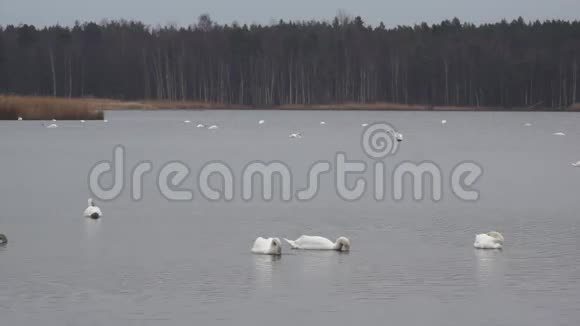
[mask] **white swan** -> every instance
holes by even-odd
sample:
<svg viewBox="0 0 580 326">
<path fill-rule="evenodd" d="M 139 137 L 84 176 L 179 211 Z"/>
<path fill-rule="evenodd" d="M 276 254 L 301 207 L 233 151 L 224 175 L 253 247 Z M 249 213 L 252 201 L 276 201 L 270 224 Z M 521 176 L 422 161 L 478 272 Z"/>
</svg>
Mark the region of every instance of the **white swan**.
<svg viewBox="0 0 580 326">
<path fill-rule="evenodd" d="M 22 121 L 24 119 L 22 117 L 18 117 L 18 121 Z"/>
<path fill-rule="evenodd" d="M 195 127 L 200 128 L 205 128 L 205 125 L 203 124 L 199 124 Z"/>
<path fill-rule="evenodd" d="M 326 125 L 326 122 L 325 121 L 321 121 L 320 124 L 321 125 Z"/>
<path fill-rule="evenodd" d="M 394 131 L 393 130 L 393 134 L 396 140 L 399 142 L 403 141 L 403 135 L 401 133 Z"/>
<path fill-rule="evenodd" d="M 489 232 L 481 234 L 476 234 L 474 245 L 475 248 L 480 249 L 502 249 L 503 247 L 504 238 L 501 233 L 494 231 Z"/>
<path fill-rule="evenodd" d="M 101 216 L 102 218 L 102 213 L 99 207 L 95 206 L 94 202 L 93 202 L 92 198 L 89 198 L 88 201 L 88 207 L 85 209 L 84 214 L 85 217 L 89 217 L 93 219 L 99 219 Z"/>
<path fill-rule="evenodd" d="M 212 125 L 210 126 L 206 129 L 211 130 L 218 129 L 218 126 L 216 125 Z"/>
<path fill-rule="evenodd" d="M 259 119 L 258 124 L 264 124 L 265 122 L 265 120 L 260 120 Z"/>
<path fill-rule="evenodd" d="M 367 127 L 368 125 L 368 123 L 364 123 L 360 125 L 363 127 Z"/>
<path fill-rule="evenodd" d="M 334 243 L 330 240 L 326 238 L 319 236 L 313 236 L 303 235 L 294 241 L 283 238 L 293 249 L 316 250 L 330 250 L 345 251 L 349 251 L 351 246 L 350 240 L 345 237 L 339 237 Z"/>
<path fill-rule="evenodd" d="M 561 132 L 557 132 L 552 134 L 554 136 L 565 136 L 565 133 Z"/>
<path fill-rule="evenodd" d="M 302 133 L 300 132 L 294 132 L 296 133 L 292 133 L 287 137 L 294 139 L 298 139 L 302 138 Z"/>
<path fill-rule="evenodd" d="M 56 124 L 51 124 L 45 127 L 51 129 L 58 128 L 58 125 Z"/>
<path fill-rule="evenodd" d="M 280 255 L 282 247 L 281 248 L 281 243 L 280 239 L 276 238 L 266 238 L 258 237 L 254 242 L 252 249 L 251 247 L 251 252 L 256 254 L 275 255 Z"/>
<path fill-rule="evenodd" d="M 57 120 L 53 118 L 52 121 L 52 122 L 56 122 Z"/>
<path fill-rule="evenodd" d="M 532 123 L 525 123 L 524 125 L 525 127 L 529 127 L 532 126 Z"/>
<path fill-rule="evenodd" d="M 441 124 L 446 124 L 447 122 L 447 120 L 443 120 L 442 119 Z"/>
<path fill-rule="evenodd" d="M 106 123 L 109 121 L 106 119 L 104 119 L 103 122 Z"/>
<path fill-rule="evenodd" d="M 578 161 L 571 164 L 573 167 L 580 167 L 580 161 Z"/>
<path fill-rule="evenodd" d="M 185 120 L 184 122 L 185 124 L 189 124 L 192 122 L 189 120 Z"/>
<path fill-rule="evenodd" d="M 85 123 L 87 121 L 83 120 L 80 120 L 81 123 Z"/>
</svg>

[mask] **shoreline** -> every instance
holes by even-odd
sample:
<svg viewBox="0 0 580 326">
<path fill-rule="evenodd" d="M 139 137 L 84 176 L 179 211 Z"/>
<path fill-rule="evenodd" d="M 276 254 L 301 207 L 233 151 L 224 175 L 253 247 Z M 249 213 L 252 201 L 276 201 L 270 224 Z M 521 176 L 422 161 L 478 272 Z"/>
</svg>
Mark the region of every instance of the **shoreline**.
<svg viewBox="0 0 580 326">
<path fill-rule="evenodd" d="M 350 102 L 331 104 L 313 104 L 309 105 L 297 104 L 258 106 L 191 101 L 147 100 L 129 101 L 101 98 L 73 98 L 51 97 L 7 95 L 0 95 L 0 120 L 15 120 L 20 117 L 25 120 L 46 120 L 50 119 L 65 120 L 103 120 L 104 111 L 135 110 L 251 110 L 320 111 L 426 111 L 489 112 L 580 112 L 580 103 L 564 109 L 558 109 L 534 106 L 527 108 L 475 107 L 463 106 L 437 106 L 383 102 L 373 103 L 360 103 Z"/>
</svg>

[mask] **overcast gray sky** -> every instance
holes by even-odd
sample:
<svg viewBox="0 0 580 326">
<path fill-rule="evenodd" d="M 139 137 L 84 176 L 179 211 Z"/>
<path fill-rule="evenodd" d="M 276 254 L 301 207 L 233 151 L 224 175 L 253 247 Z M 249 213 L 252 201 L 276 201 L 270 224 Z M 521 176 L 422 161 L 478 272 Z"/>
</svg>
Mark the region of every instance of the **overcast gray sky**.
<svg viewBox="0 0 580 326">
<path fill-rule="evenodd" d="M 266 24 L 279 19 L 305 20 L 310 19 L 331 19 L 340 8 L 353 15 L 361 15 L 366 22 L 375 25 L 382 21 L 388 26 L 407 25 L 424 21 L 431 23 L 458 16 L 462 21 L 478 23 L 499 21 L 503 18 L 510 19 L 522 16 L 527 20 L 559 18 L 557 19 L 576 20 L 580 18 L 580 0 L 394 0 L 205 0 L 65 0 L 0 0 L 0 25 L 25 23 L 39 25 L 49 25 L 57 23 L 64 25 L 72 25 L 75 20 L 84 21 L 100 21 L 104 19 L 136 19 L 151 25 L 173 23 L 184 26 L 196 21 L 198 16 L 203 13 L 209 13 L 214 20 L 220 23 L 229 23 L 236 21 L 243 23 L 250 23 L 254 22 Z"/>
</svg>

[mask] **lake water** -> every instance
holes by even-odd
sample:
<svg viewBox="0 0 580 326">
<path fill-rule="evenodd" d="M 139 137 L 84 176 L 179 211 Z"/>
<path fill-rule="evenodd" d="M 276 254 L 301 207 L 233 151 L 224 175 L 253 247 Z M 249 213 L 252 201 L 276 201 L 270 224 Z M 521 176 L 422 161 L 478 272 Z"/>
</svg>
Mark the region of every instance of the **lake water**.
<svg viewBox="0 0 580 326">
<path fill-rule="evenodd" d="M 10 243 L 0 250 L 0 320 L 2 325 L 259 325 L 265 323 L 280 325 L 354 325 L 577 325 L 580 321 L 580 169 L 570 165 L 580 159 L 580 114 L 570 113 L 382 112 L 170 111 L 162 112 L 108 112 L 109 122 L 57 122 L 60 128 L 46 129 L 37 121 L 0 121 L 0 232 L 7 235 Z M 344 201 L 336 194 L 332 174 L 321 176 L 319 193 L 312 201 L 280 200 L 242 200 L 238 182 L 231 202 L 204 200 L 196 186 L 196 173 L 205 163 L 218 160 L 229 164 L 237 178 L 245 166 L 252 161 L 282 161 L 292 169 L 294 190 L 305 186 L 309 168 L 315 161 L 333 160 L 337 152 L 344 152 L 350 160 L 365 160 L 370 168 L 373 162 L 361 149 L 362 122 L 387 121 L 405 135 L 396 154 L 386 158 L 387 176 L 399 162 L 431 161 L 441 168 L 444 183 L 442 200 L 413 201 L 409 191 L 401 201 L 395 201 L 388 189 L 384 200 L 375 201 L 370 194 L 357 201 Z M 89 196 L 88 173 L 97 162 L 111 159 L 116 144 L 125 146 L 127 171 L 143 159 L 153 163 L 153 171 L 144 178 L 142 201 L 132 201 L 129 180 L 117 200 L 97 202 L 106 216 L 96 222 L 81 217 Z M 285 244 L 280 258 L 252 255 L 249 250 L 257 235 L 296 238 L 302 234 L 349 237 L 353 245 L 350 253 L 293 251 Z M 166 200 L 157 189 L 155 175 L 166 162 L 179 161 L 190 167 L 191 173 L 181 187 L 194 189 L 193 201 L 175 202 Z M 459 200 L 449 187 L 451 170 L 461 161 L 476 161 L 485 171 L 473 187 L 480 192 L 480 200 L 473 202 Z M 476 251 L 472 246 L 475 233 L 500 230 L 507 240 L 503 251 Z M 219 124 L 218 130 L 197 129 L 196 123 Z M 303 139 L 288 139 L 291 131 L 303 131 Z M 561 130 L 566 136 L 551 136 Z"/>
</svg>

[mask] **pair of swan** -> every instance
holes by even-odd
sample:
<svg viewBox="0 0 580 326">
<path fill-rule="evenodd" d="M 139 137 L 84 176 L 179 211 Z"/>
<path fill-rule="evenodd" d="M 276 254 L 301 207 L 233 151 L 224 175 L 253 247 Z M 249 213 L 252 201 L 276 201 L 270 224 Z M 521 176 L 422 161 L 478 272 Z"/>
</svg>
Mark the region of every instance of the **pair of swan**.
<svg viewBox="0 0 580 326">
<path fill-rule="evenodd" d="M 288 137 L 292 139 L 298 139 L 302 138 L 302 133 L 300 132 L 294 132 L 296 133 L 291 133 Z"/>
<path fill-rule="evenodd" d="M 103 215 L 99 207 L 96 206 L 93 201 L 91 197 L 88 200 L 88 206 L 85 210 L 83 215 L 90 218 L 95 219 L 99 219 Z"/>
<path fill-rule="evenodd" d="M 291 247 L 292 249 L 313 250 L 325 250 L 348 251 L 350 250 L 350 240 L 345 237 L 340 237 L 334 242 L 326 238 L 319 236 L 313 236 L 303 235 L 295 240 L 284 239 Z M 257 254 L 280 255 L 282 250 L 281 242 L 279 238 L 267 238 L 258 237 L 255 241 L 253 246 L 250 252 Z"/>
<path fill-rule="evenodd" d="M 6 236 L 4 234 L 0 234 L 0 245 L 6 245 L 8 241 Z"/>
<path fill-rule="evenodd" d="M 503 249 L 504 236 L 500 233 L 495 231 L 490 232 L 481 234 L 476 234 L 475 238 L 474 247 L 478 249 Z"/>
<path fill-rule="evenodd" d="M 216 125 L 209 125 L 211 126 L 207 126 L 207 129 L 210 130 L 218 129 L 219 127 Z M 206 126 L 206 125 L 199 123 L 201 124 L 196 125 L 197 128 L 206 128 Z"/>
</svg>

